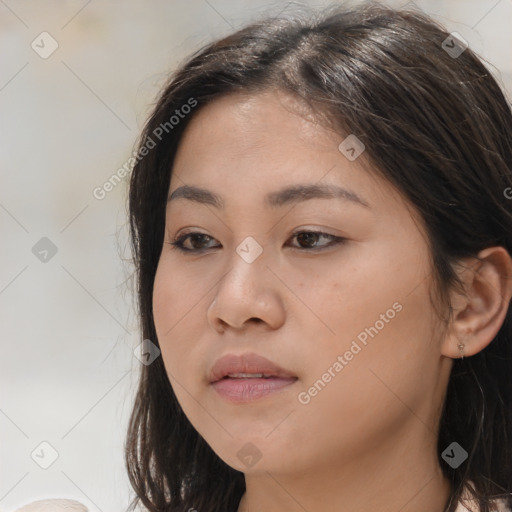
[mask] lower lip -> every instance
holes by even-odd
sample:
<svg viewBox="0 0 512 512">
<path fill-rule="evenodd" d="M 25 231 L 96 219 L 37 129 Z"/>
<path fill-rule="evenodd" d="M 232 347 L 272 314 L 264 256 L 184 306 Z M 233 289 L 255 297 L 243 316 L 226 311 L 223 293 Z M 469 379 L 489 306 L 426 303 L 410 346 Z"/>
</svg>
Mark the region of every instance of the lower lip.
<svg viewBox="0 0 512 512">
<path fill-rule="evenodd" d="M 225 378 L 211 384 L 219 395 L 231 402 L 238 403 L 245 403 L 253 401 L 274 393 L 296 382 L 297 378 Z"/>
</svg>

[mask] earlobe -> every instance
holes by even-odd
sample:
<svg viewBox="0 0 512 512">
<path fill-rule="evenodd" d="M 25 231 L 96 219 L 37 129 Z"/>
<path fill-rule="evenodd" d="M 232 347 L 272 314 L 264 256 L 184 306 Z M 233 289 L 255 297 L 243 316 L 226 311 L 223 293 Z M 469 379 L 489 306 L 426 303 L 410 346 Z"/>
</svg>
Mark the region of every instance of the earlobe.
<svg viewBox="0 0 512 512">
<path fill-rule="evenodd" d="M 442 355 L 455 359 L 475 355 L 487 347 L 498 333 L 506 317 L 512 295 L 512 259 L 509 253 L 502 247 L 491 247 L 483 250 L 476 257 L 462 260 L 459 266 L 461 270 L 459 275 L 464 285 L 464 295 L 454 292 L 451 299 L 453 314 L 452 320 L 442 344 Z"/>
<path fill-rule="evenodd" d="M 464 359 L 466 350 L 466 342 L 458 341 L 460 342 L 456 345 L 459 351 L 459 357 L 460 359 Z M 471 334 L 473 330 L 471 327 L 467 327 L 466 330 L 466 336 L 465 340 L 467 340 Z"/>
</svg>

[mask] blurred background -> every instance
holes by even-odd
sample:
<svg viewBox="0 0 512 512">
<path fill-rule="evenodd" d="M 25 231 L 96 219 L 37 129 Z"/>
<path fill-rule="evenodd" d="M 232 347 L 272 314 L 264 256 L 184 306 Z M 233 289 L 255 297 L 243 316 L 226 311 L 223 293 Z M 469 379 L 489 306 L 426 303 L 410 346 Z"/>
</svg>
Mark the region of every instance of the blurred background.
<svg viewBox="0 0 512 512">
<path fill-rule="evenodd" d="M 0 369 L 0 512 L 10 512 L 32 500 L 56 497 L 80 500 L 93 512 L 124 511 L 133 497 L 124 468 L 123 447 L 126 428 L 141 363 L 136 356 L 139 339 L 135 312 L 126 215 L 126 196 L 129 173 L 115 186 L 104 185 L 120 168 L 130 169 L 127 163 L 150 108 L 168 75 L 191 53 L 212 40 L 264 15 L 285 12 L 302 2 L 247 0 L 100 1 L 96 0 L 0 0 L 0 224 L 1 234 L 0 305 L 1 346 Z M 422 9 L 451 31 L 457 31 L 488 64 L 510 99 L 512 95 L 512 0 L 404 0 L 382 2 L 397 7 L 407 6 Z M 332 2 L 309 1 L 301 3 L 320 7 Z"/>
</svg>

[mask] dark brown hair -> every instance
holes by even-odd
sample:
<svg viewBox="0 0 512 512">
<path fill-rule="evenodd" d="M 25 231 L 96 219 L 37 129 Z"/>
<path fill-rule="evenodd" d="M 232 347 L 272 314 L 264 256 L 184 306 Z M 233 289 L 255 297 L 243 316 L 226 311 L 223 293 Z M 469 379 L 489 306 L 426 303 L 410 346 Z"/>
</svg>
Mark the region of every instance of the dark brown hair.
<svg viewBox="0 0 512 512">
<path fill-rule="evenodd" d="M 264 19 L 195 52 L 171 77 L 146 124 L 139 143 L 139 154 L 130 181 L 129 208 L 132 247 L 137 279 L 138 312 L 141 325 L 141 339 L 150 339 L 158 346 L 152 311 L 153 284 L 164 237 L 166 203 L 174 157 L 186 126 L 201 107 L 225 95 L 237 92 L 252 94 L 277 88 L 301 99 L 342 134 L 354 134 L 367 146 L 364 155 L 373 171 L 392 183 L 414 207 L 426 229 L 431 254 L 433 283 L 437 286 L 439 312 L 446 325 L 452 318 L 448 292 L 459 285 L 454 265 L 460 257 L 475 257 L 483 248 L 499 245 L 512 254 L 512 203 L 505 192 L 512 184 L 512 113 L 501 89 L 489 71 L 468 47 L 456 57 L 442 44 L 450 34 L 422 12 L 400 11 L 372 3 L 354 7 L 333 6 L 320 12 Z M 150 365 L 141 365 L 141 377 L 126 438 L 126 461 L 130 480 L 136 494 L 130 509 L 141 503 L 151 512 L 178 511 L 235 512 L 245 489 L 244 475 L 223 462 L 188 421 L 173 392 L 161 356 Z M 511 505 L 512 475 L 512 314 L 510 304 L 506 318 L 494 340 L 477 355 L 454 361 L 439 427 L 438 448 L 440 466 L 453 487 L 446 511 L 453 512 L 468 481 L 482 512 L 491 511 L 491 498 L 501 496 Z M 443 450 L 456 440 L 469 454 L 467 460 L 454 470 L 440 457 Z"/>
</svg>

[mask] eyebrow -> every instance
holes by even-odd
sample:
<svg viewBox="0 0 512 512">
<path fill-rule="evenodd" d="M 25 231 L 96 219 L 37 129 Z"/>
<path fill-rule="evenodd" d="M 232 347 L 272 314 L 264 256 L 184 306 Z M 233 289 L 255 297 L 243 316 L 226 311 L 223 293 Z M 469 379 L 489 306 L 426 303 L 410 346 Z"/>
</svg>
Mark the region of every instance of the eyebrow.
<svg viewBox="0 0 512 512">
<path fill-rule="evenodd" d="M 270 207 L 275 208 L 308 200 L 320 198 L 325 199 L 338 199 L 360 205 L 366 208 L 371 209 L 368 203 L 352 191 L 335 185 L 325 184 L 308 184 L 304 185 L 297 185 L 289 187 L 273 192 L 268 193 L 265 197 L 265 204 Z M 221 196 L 206 189 L 189 185 L 185 185 L 177 188 L 172 192 L 168 198 L 168 203 L 180 198 L 190 200 L 202 204 L 207 204 L 219 209 L 223 209 L 225 203 Z"/>
</svg>

